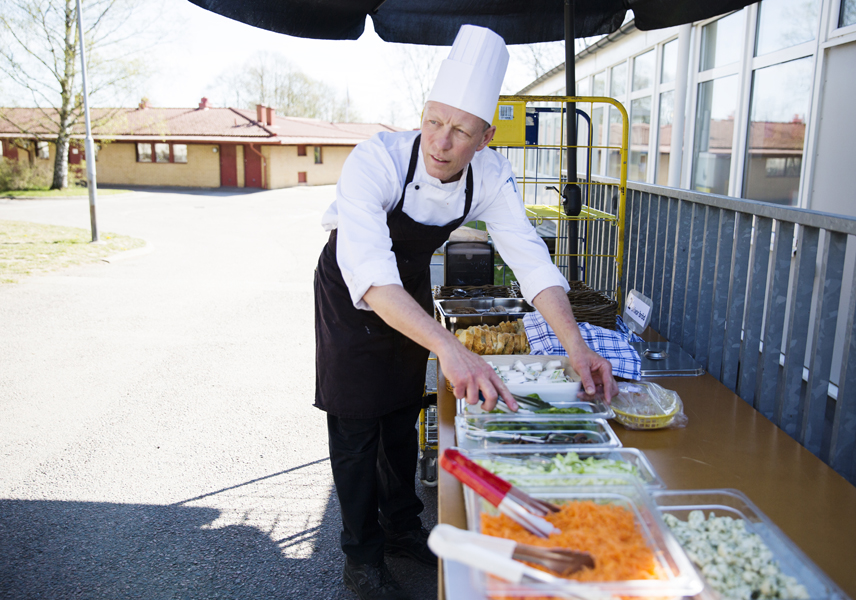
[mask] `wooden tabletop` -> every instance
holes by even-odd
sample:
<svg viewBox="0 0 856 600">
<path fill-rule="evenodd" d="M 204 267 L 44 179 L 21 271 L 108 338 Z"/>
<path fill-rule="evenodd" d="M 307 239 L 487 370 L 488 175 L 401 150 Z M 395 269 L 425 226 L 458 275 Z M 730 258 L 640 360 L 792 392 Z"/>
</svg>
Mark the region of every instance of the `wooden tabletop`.
<svg viewBox="0 0 856 600">
<path fill-rule="evenodd" d="M 610 422 L 624 446 L 641 449 L 670 489 L 704 489 L 733 488 L 743 492 L 822 570 L 852 598 L 856 600 L 856 488 L 710 375 L 696 377 L 675 377 L 650 380 L 677 392 L 683 401 L 688 420 L 686 428 L 645 431 L 630 431 L 614 421 Z M 438 521 L 465 528 L 466 524 L 461 484 L 440 468 Z M 454 445 L 455 398 L 446 389 L 445 378 L 439 373 L 438 389 L 439 451 Z"/>
</svg>

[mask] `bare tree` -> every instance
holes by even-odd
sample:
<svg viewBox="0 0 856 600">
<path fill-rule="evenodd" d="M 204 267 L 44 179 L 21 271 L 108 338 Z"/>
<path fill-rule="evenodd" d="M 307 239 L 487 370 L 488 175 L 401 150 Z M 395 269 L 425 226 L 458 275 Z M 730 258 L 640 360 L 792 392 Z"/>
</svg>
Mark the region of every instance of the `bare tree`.
<svg viewBox="0 0 856 600">
<path fill-rule="evenodd" d="M 255 55 L 240 69 L 223 74 L 210 86 L 211 96 L 224 105 L 242 106 L 250 108 L 257 104 L 272 106 L 281 114 L 288 116 L 324 119 L 331 121 L 343 121 L 347 117 L 352 121 L 359 120 L 348 107 L 348 99 L 340 96 L 334 88 L 300 71 L 283 55 L 261 52 Z"/>
<path fill-rule="evenodd" d="M 403 44 L 396 47 L 398 79 L 403 95 L 407 98 L 409 105 L 406 111 L 419 117 L 437 76 L 442 60 L 448 56 L 449 48 L 443 47 Z"/>
<path fill-rule="evenodd" d="M 39 117 L 25 122 L 12 122 L 25 138 L 50 139 L 55 143 L 55 159 L 51 189 L 62 189 L 68 186 L 68 152 L 72 133 L 83 118 L 83 104 L 79 74 L 79 45 L 76 23 L 77 13 L 75 0 L 4 0 L 0 5 L 0 69 L 9 85 L 4 91 L 19 98 L 15 104 L 25 103 L 38 107 Z M 87 0 L 83 5 L 84 38 L 87 48 L 87 68 L 90 97 L 96 101 L 100 97 L 115 99 L 129 94 L 144 74 L 143 61 L 139 59 L 140 27 L 131 26 L 138 3 L 133 0 Z M 102 125 L 112 116 L 108 111 L 95 126 Z"/>
</svg>

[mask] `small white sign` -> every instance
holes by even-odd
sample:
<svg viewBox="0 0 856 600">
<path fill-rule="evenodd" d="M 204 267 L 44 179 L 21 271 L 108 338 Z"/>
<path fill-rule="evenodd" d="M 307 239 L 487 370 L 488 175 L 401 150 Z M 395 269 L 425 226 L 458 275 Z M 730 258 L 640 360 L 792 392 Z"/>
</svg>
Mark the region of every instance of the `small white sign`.
<svg viewBox="0 0 856 600">
<path fill-rule="evenodd" d="M 500 104 L 498 108 L 499 108 L 499 120 L 501 121 L 514 120 L 514 105 L 504 105 Z"/>
<path fill-rule="evenodd" d="M 624 312 L 624 319 L 629 328 L 636 333 L 640 333 L 646 329 L 650 322 L 651 316 L 651 311 L 653 304 L 650 299 L 635 290 L 631 290 L 628 294 Z"/>
</svg>

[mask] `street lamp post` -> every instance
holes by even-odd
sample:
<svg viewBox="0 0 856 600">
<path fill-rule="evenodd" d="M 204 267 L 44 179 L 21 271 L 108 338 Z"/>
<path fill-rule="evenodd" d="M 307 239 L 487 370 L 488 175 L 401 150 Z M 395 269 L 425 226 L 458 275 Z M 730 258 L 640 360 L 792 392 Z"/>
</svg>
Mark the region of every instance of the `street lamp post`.
<svg viewBox="0 0 856 600">
<path fill-rule="evenodd" d="M 86 67 L 84 37 L 84 32 L 82 26 L 81 0 L 76 0 L 78 33 L 79 37 L 84 109 L 85 123 L 85 150 L 91 225 L 92 242 L 99 242 L 96 215 L 96 207 L 97 191 L 94 143 L 92 135 L 88 102 L 88 92 L 86 74 Z"/>
</svg>

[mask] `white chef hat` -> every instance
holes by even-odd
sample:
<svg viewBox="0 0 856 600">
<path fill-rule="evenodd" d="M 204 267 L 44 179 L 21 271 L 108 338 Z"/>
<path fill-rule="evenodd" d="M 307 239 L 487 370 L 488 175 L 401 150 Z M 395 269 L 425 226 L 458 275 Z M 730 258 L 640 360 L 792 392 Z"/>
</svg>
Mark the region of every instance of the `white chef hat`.
<svg viewBox="0 0 856 600">
<path fill-rule="evenodd" d="M 500 90 L 507 68 L 509 57 L 503 38 L 489 29 L 471 25 L 463 25 L 457 35 L 448 58 L 443 61 L 428 100 L 442 103 L 464 111 L 479 117 L 488 123 L 492 122 L 495 112 Z"/>
</svg>

